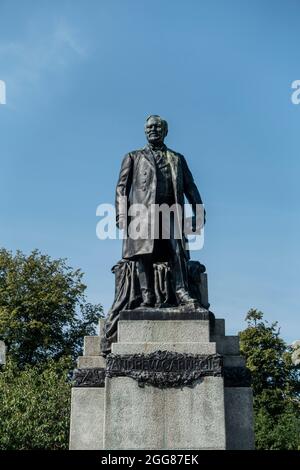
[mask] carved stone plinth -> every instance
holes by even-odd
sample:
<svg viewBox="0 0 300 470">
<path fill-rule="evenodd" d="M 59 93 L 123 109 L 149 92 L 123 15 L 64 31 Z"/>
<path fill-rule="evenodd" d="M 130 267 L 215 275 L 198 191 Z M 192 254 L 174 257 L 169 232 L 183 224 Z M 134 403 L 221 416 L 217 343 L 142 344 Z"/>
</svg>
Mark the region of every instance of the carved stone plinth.
<svg viewBox="0 0 300 470">
<path fill-rule="evenodd" d="M 250 449 L 254 447 L 253 428 L 252 395 L 249 372 L 245 367 L 245 360 L 240 356 L 238 337 L 226 336 L 224 320 L 216 319 L 212 313 L 203 309 L 193 310 L 181 310 L 177 308 L 161 309 L 139 309 L 121 312 L 118 324 L 118 342 L 112 344 L 112 352 L 105 359 L 99 355 L 100 337 L 85 338 L 84 356 L 78 360 L 78 367 L 74 372 L 74 385 L 72 399 L 72 406 L 70 448 L 75 449 L 184 449 L 188 450 L 209 449 Z M 86 438 L 87 428 L 90 439 Z"/>
</svg>

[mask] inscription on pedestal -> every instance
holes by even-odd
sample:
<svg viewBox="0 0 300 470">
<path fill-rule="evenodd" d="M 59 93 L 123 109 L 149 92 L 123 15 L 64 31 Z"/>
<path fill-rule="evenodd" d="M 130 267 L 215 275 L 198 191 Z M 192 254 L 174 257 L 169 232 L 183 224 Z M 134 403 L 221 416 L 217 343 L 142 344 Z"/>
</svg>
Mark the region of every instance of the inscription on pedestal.
<svg viewBox="0 0 300 470">
<path fill-rule="evenodd" d="M 111 378 L 116 377 L 129 377 L 137 381 L 139 386 L 151 385 L 160 388 L 193 386 L 195 382 L 207 376 L 224 377 L 224 387 L 251 387 L 251 375 L 249 370 L 244 367 L 223 367 L 223 356 L 218 354 L 206 355 L 185 354 L 167 351 L 157 351 L 150 354 L 126 354 L 124 355 L 112 354 L 107 355 L 107 368 L 85 368 L 75 369 L 73 376 L 73 387 L 105 387 L 105 377 Z"/>
<path fill-rule="evenodd" d="M 73 373 L 73 387 L 104 387 L 105 383 L 105 368 L 82 368 L 80 369 L 75 369 Z"/>
<path fill-rule="evenodd" d="M 130 377 L 138 381 L 139 386 L 150 385 L 161 388 L 191 386 L 197 381 L 207 376 L 222 376 L 223 359 L 221 355 L 217 354 L 206 356 L 200 355 L 184 354 L 167 351 L 157 351 L 147 355 L 140 354 L 128 355 L 123 355 L 109 354 L 107 358 L 106 377 Z"/>
</svg>

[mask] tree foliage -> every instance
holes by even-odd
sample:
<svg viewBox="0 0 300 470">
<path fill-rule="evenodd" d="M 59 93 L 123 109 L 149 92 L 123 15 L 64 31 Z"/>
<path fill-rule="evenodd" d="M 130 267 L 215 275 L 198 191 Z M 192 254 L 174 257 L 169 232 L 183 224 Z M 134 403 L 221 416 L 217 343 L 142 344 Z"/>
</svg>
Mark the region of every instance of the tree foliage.
<svg viewBox="0 0 300 470">
<path fill-rule="evenodd" d="M 28 256 L 19 251 L 14 255 L 5 249 L 0 249 L 0 339 L 5 341 L 9 356 L 16 360 L 19 365 L 36 364 L 50 358 L 57 359 L 65 355 L 75 357 L 79 355 L 84 335 L 95 335 L 95 324 L 102 315 L 102 307 L 98 305 L 92 305 L 86 301 L 84 293 L 86 287 L 82 281 L 83 274 L 79 269 L 74 270 L 62 259 L 54 260 L 36 250 Z"/>
<path fill-rule="evenodd" d="M 56 361 L 52 359 L 37 365 L 27 365 L 21 370 L 16 363 L 10 359 L 0 373 L 0 450 L 18 450 L 41 449 L 55 450 L 68 448 L 68 443 L 70 412 L 71 386 L 68 376 L 71 365 L 71 358 L 64 357 Z"/>
<path fill-rule="evenodd" d="M 280 336 L 280 330 L 276 321 L 271 324 L 263 320 L 263 313 L 252 308 L 246 316 L 247 328 L 240 333 L 241 352 L 245 356 L 247 365 L 252 374 L 252 382 L 254 397 L 255 427 L 256 445 L 257 449 L 300 449 L 300 401 L 299 366 L 292 365 L 291 356 L 291 350 Z"/>
<path fill-rule="evenodd" d="M 15 255 L 4 249 L 0 249 L 0 338 L 6 342 L 8 363 L 0 369 L 0 449 L 68 449 L 71 390 L 70 372 L 74 366 L 74 359 L 80 354 L 84 335 L 95 335 L 95 327 L 98 320 L 103 315 L 101 306 L 88 303 L 84 295 L 86 287 L 82 281 L 83 273 L 79 270 L 74 270 L 62 259 L 54 260 L 36 250 L 28 256 L 19 251 Z"/>
</svg>

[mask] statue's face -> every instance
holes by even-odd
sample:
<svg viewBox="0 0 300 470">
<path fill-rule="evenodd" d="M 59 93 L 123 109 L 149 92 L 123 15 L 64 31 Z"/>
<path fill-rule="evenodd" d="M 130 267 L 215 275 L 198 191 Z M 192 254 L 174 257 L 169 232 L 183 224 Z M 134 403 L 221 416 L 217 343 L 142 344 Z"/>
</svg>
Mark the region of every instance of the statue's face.
<svg viewBox="0 0 300 470">
<path fill-rule="evenodd" d="M 152 117 L 146 122 L 145 129 L 145 131 L 147 139 L 149 143 L 163 143 L 165 136 L 165 131 L 164 126 L 160 118 Z"/>
</svg>

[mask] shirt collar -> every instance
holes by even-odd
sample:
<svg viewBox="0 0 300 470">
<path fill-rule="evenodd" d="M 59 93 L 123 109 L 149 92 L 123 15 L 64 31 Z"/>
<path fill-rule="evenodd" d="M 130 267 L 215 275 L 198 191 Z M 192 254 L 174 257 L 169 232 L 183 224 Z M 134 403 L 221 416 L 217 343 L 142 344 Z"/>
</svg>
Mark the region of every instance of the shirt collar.
<svg viewBox="0 0 300 470">
<path fill-rule="evenodd" d="M 160 151 L 165 151 L 167 148 L 165 144 L 164 143 L 159 147 L 152 147 L 150 143 L 148 143 L 147 146 L 149 150 L 153 152 Z"/>
</svg>

